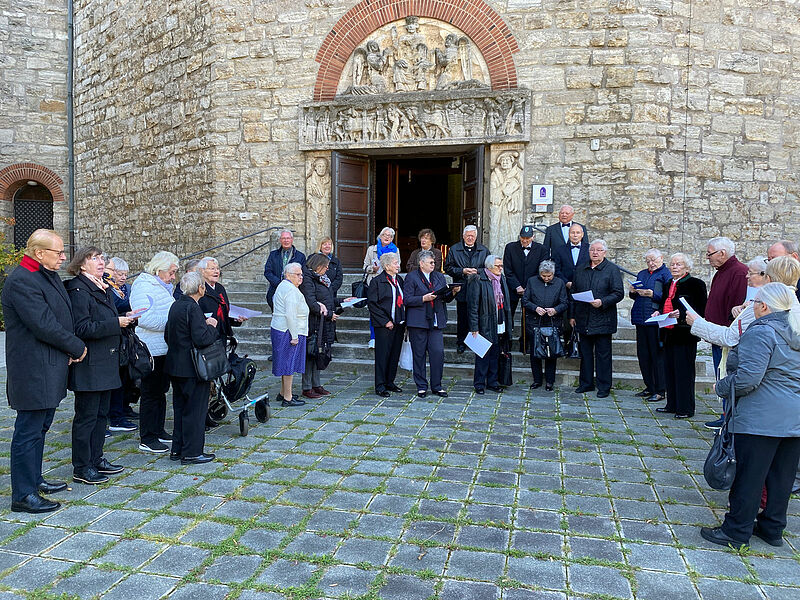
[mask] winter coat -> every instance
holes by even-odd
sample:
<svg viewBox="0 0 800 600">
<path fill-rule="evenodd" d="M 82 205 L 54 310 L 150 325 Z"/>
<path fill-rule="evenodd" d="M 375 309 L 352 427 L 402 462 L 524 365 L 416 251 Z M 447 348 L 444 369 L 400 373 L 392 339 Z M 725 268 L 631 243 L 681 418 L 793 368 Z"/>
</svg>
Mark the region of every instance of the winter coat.
<svg viewBox="0 0 800 600">
<path fill-rule="evenodd" d="M 333 345 L 335 337 L 335 323 L 331 318 L 335 310 L 340 304 L 337 300 L 331 288 L 325 285 L 321 280 L 319 275 L 304 266 L 303 271 L 303 281 L 298 288 L 303 295 L 309 310 L 308 323 L 308 330 L 310 334 L 319 329 L 321 311 L 318 302 L 322 302 L 328 313 L 324 320 L 324 339 Z"/>
<path fill-rule="evenodd" d="M 167 375 L 186 378 L 197 378 L 191 351 L 193 347 L 200 348 L 209 346 L 218 339 L 218 332 L 216 328 L 206 323 L 204 314 L 198 303 L 188 295 L 183 295 L 179 300 L 173 303 L 169 310 L 164 338 L 168 347 L 164 364 L 164 371 Z"/>
<path fill-rule="evenodd" d="M 272 306 L 273 302 L 273 297 L 278 286 L 284 278 L 283 273 L 284 267 L 281 254 L 283 248 L 279 248 L 270 252 L 264 267 L 264 277 L 269 281 L 269 286 L 266 298 L 269 305 Z M 288 263 L 297 263 L 304 266 L 306 260 L 306 256 L 292 245 L 291 254 Z"/>
<path fill-rule="evenodd" d="M 629 293 L 629 297 L 633 299 L 634 303 L 631 309 L 631 323 L 635 325 L 643 325 L 647 319 L 649 319 L 654 311 L 660 310 L 660 306 L 664 297 L 667 293 L 672 279 L 672 276 L 668 268 L 663 265 L 651 273 L 648 269 L 641 270 L 637 275 L 637 280 L 643 285 L 638 289 L 646 289 L 653 290 L 653 297 L 647 297 L 641 296 L 634 291 Z"/>
<path fill-rule="evenodd" d="M 489 253 L 488 249 L 484 246 L 476 241 L 474 248 L 471 252 L 466 251 L 463 241 L 455 244 L 449 250 L 445 260 L 444 269 L 445 273 L 451 277 L 454 283 L 462 284 L 462 288 L 456 296 L 458 302 L 468 302 L 468 290 L 472 283 L 478 276 L 463 276 L 463 268 L 473 268 L 477 269 L 479 273 L 485 266 L 485 261 Z"/>
<path fill-rule="evenodd" d="M 716 391 L 719 396 L 729 398 L 732 382 L 735 381 L 736 404 L 733 415 L 733 432 L 772 437 L 800 437 L 800 337 L 789 328 L 788 311 L 768 314 L 754 321 L 742 335 L 735 362 L 732 353 L 728 361 L 729 375 L 717 382 Z"/>
<path fill-rule="evenodd" d="M 473 284 L 469 286 L 468 299 L 469 332 L 477 331 L 485 338 L 493 343 L 499 343 L 498 324 L 499 312 L 495 300 L 493 288 L 485 269 L 480 267 Z M 506 328 L 506 336 L 510 333 L 512 321 L 509 298 L 509 290 L 505 276 L 501 276 L 501 286 L 504 297 L 502 309 L 503 320 Z"/>
<path fill-rule="evenodd" d="M 167 352 L 167 345 L 164 339 L 164 333 L 170 308 L 175 301 L 171 291 L 169 291 L 157 276 L 146 273 L 141 273 L 132 284 L 130 302 L 133 311 L 150 306 L 150 297 L 154 303 L 151 308 L 143 313 L 137 321 L 137 335 L 146 345 L 152 356 L 164 356 Z"/>
<path fill-rule="evenodd" d="M 706 285 L 703 281 L 688 274 L 677 282 L 675 296 L 672 301 L 673 310 L 679 310 L 676 326 L 669 328 L 661 328 L 660 335 L 664 342 L 671 345 L 684 345 L 698 342 L 698 338 L 691 333 L 691 328 L 686 321 L 686 309 L 679 299 L 683 297 L 701 318 L 705 313 L 707 300 Z M 663 298 L 658 310 L 662 315 L 665 311 L 664 304 L 668 296 L 672 281 L 664 289 Z"/>
<path fill-rule="evenodd" d="M 118 312 L 112 298 L 113 292 L 110 287 L 103 290 L 81 273 L 64 284 L 71 301 L 75 334 L 84 341 L 88 349 L 87 356 L 80 363 L 74 363 L 70 366 L 68 388 L 74 391 L 103 391 L 117 389 L 122 385 L 119 374 L 120 360 L 119 352 L 121 335 Z"/>
<path fill-rule="evenodd" d="M 547 284 L 538 275 L 528 280 L 522 300 L 522 304 L 526 311 L 526 328 L 530 334 L 535 327 L 554 325 L 560 329 L 562 325 L 562 318 L 568 307 L 568 297 L 565 284 L 562 280 L 555 277 Z M 557 314 L 551 318 L 547 315 L 541 316 L 535 312 L 538 307 L 547 308 L 555 308 Z"/>
<path fill-rule="evenodd" d="M 229 337 L 233 337 L 232 327 L 236 327 L 241 326 L 241 322 L 229 318 L 230 304 L 225 287 L 221 283 L 217 282 L 213 289 L 207 282 L 205 286 L 205 294 L 199 300 L 198 304 L 204 314 L 210 313 L 217 321 L 218 336 L 225 341 Z"/>
<path fill-rule="evenodd" d="M 600 308 L 596 308 L 585 302 L 572 301 L 571 308 L 571 314 L 576 322 L 576 328 L 579 333 L 590 335 L 612 334 L 617 331 L 617 305 L 624 297 L 624 291 L 620 271 L 615 265 L 605 259 L 593 269 L 590 263 L 579 266 L 576 270 L 571 290 L 572 294 L 591 290 L 595 299 L 602 299 L 602 304 Z"/>
<path fill-rule="evenodd" d="M 56 408 L 67 393 L 68 365 L 69 358 L 78 358 L 84 353 L 85 343 L 75 335 L 70 299 L 57 273 L 46 269 L 33 259 L 25 255 L 20 265 L 14 269 L 5 281 L 2 291 L 2 306 L 6 329 L 5 342 L 5 352 L 7 369 L 7 396 L 10 407 L 15 410 L 40 410 Z"/>
</svg>

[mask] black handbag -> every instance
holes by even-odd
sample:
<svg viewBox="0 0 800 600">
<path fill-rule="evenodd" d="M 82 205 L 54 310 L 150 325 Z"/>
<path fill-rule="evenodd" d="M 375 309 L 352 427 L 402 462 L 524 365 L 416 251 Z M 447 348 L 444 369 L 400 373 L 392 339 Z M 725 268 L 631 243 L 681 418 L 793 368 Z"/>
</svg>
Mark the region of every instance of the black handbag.
<svg viewBox="0 0 800 600">
<path fill-rule="evenodd" d="M 366 280 L 368 276 L 367 270 L 365 268 L 362 280 L 354 282 L 351 285 L 352 296 L 356 298 L 366 298 L 368 285 Z M 352 305 L 356 308 L 362 308 L 368 305 L 366 300 L 365 300 Z"/>
<path fill-rule="evenodd" d="M 575 328 L 573 328 L 570 339 L 568 343 L 567 348 L 565 355 L 569 358 L 576 359 L 581 359 L 579 344 L 579 335 Z"/>
<path fill-rule="evenodd" d="M 322 337 L 323 323 L 323 318 L 320 314 L 320 322 L 318 326 L 315 330 L 309 332 L 309 334 L 306 340 L 306 356 L 309 358 L 315 358 L 319 350 L 319 341 Z"/>
<path fill-rule="evenodd" d="M 551 316 L 550 321 L 552 325 L 543 327 L 541 326 L 533 328 L 534 336 L 533 334 L 532 348 L 533 356 L 540 359 L 550 359 L 562 357 L 566 354 L 561 337 L 561 333 L 559 329 L 553 325 L 553 320 Z"/>
<path fill-rule="evenodd" d="M 507 387 L 513 385 L 512 366 L 513 368 L 512 356 L 509 348 L 505 348 L 501 350 L 498 361 L 498 383 L 500 386 Z"/>
<path fill-rule="evenodd" d="M 730 490 L 736 473 L 736 459 L 734 443 L 733 420 L 733 414 L 735 406 L 735 394 L 734 389 L 735 381 L 731 380 L 731 396 L 726 415 L 722 425 L 716 434 L 704 464 L 703 472 L 705 480 L 711 488 L 718 490 Z"/>
<path fill-rule="evenodd" d="M 212 381 L 223 376 L 230 371 L 230 368 L 225 341 L 219 338 L 210 345 L 202 348 L 192 347 L 191 352 L 192 359 L 198 379 L 205 382 Z M 191 327 L 189 317 L 189 312 L 187 309 L 186 320 L 191 333 Z"/>
</svg>

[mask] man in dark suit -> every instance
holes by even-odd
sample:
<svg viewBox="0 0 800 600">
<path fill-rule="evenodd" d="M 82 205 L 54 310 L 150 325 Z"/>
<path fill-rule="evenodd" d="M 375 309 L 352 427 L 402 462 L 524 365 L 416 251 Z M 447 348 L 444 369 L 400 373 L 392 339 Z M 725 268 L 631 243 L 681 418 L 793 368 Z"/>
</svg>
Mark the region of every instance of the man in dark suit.
<svg viewBox="0 0 800 600">
<path fill-rule="evenodd" d="M 63 241 L 54 231 L 38 229 L 29 237 L 21 264 L 8 276 L 2 291 L 2 304 L 6 329 L 7 389 L 9 404 L 17 413 L 12 441 L 10 462 L 12 493 L 11 510 L 17 512 L 42 513 L 58 509 L 60 504 L 38 495 L 66 490 L 67 484 L 63 482 L 46 482 L 42 476 L 42 462 L 45 437 L 60 401 L 66 396 L 69 363 L 82 361 L 87 353 L 85 343 L 74 335 L 73 317 L 70 300 L 57 272 L 65 258 Z"/>
<path fill-rule="evenodd" d="M 579 266 L 589 262 L 589 245 L 584 239 L 584 228 L 578 224 L 574 224 L 569 231 L 569 244 L 563 245 L 554 252 L 553 259 L 556 266 L 555 276 L 563 280 L 568 290 L 571 288 L 575 270 Z"/>
<path fill-rule="evenodd" d="M 573 219 L 575 210 L 569 205 L 563 205 L 559 211 L 559 222 L 549 226 L 546 230 L 543 246 L 547 256 L 553 258 L 557 249 L 568 244 L 568 231 L 573 224 L 577 224 L 583 229 L 584 237 L 588 236 L 585 226 L 574 222 Z"/>
<path fill-rule="evenodd" d="M 450 248 L 445 261 L 444 269 L 445 273 L 451 276 L 455 284 L 462 284 L 461 291 L 456 295 L 457 307 L 457 353 L 462 353 L 467 349 L 464 340 L 469 330 L 469 317 L 467 303 L 467 289 L 475 280 L 479 270 L 484 267 L 484 262 L 489 253 L 488 248 L 477 242 L 477 228 L 473 225 L 468 225 L 463 230 L 462 237 L 463 241 L 455 244 Z"/>
<path fill-rule="evenodd" d="M 504 272 L 511 296 L 510 301 L 511 314 L 513 320 L 517 306 L 525 290 L 525 286 L 530 278 L 538 275 L 539 264 L 547 257 L 543 245 L 533 241 L 534 230 L 531 225 L 526 225 L 520 230 L 519 241 L 511 242 L 505 246 L 503 258 Z"/>
<path fill-rule="evenodd" d="M 269 255 L 264 267 L 264 276 L 268 280 L 269 284 L 266 298 L 269 306 L 273 310 L 273 298 L 275 290 L 283 278 L 283 270 L 288 263 L 299 263 L 301 266 L 305 264 L 306 259 L 305 255 L 294 247 L 293 242 L 293 235 L 291 231 L 287 230 L 283 230 L 280 235 L 280 248 L 272 251 Z"/>
<path fill-rule="evenodd" d="M 435 270 L 435 255 L 429 250 L 422 250 L 417 256 L 419 268 L 407 275 L 404 286 L 408 334 L 413 354 L 413 373 L 418 397 L 425 397 L 428 387 L 428 381 L 426 375 L 426 353 L 430 361 L 430 388 L 433 393 L 441 397 L 447 397 L 447 392 L 442 389 L 442 379 L 444 360 L 443 332 L 447 323 L 447 312 L 445 303 L 453 298 L 453 293 L 460 291 L 457 287 L 448 292 L 445 276 Z"/>
</svg>

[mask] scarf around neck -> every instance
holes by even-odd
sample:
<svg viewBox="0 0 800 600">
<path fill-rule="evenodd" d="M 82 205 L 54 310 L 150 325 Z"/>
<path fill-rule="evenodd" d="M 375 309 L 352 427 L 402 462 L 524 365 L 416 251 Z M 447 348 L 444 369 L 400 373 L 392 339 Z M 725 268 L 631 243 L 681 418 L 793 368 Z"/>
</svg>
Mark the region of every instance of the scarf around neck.
<svg viewBox="0 0 800 600">
<path fill-rule="evenodd" d="M 501 284 L 501 275 L 497 275 L 493 273 L 490 269 L 485 268 L 485 271 L 492 285 L 493 290 L 495 299 L 495 302 L 498 307 L 502 306 L 504 302 L 504 297 Z"/>
<path fill-rule="evenodd" d="M 398 249 L 396 245 L 392 242 L 385 246 L 383 246 L 379 236 L 377 240 L 377 255 L 379 259 L 382 255 L 382 254 L 391 252 L 398 253 Z"/>
<path fill-rule="evenodd" d="M 105 291 L 109 286 L 103 279 L 91 274 L 85 271 L 80 271 L 83 275 L 97 286 L 101 290 Z"/>
</svg>

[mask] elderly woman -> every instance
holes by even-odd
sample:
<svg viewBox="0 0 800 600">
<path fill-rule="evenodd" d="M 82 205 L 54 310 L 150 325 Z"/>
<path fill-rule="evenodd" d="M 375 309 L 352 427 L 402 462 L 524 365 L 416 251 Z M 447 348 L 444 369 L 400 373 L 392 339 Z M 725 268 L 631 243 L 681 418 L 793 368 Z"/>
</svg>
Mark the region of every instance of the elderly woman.
<svg viewBox="0 0 800 600">
<path fill-rule="evenodd" d="M 201 259 L 189 259 L 185 264 L 183 268 L 184 274 L 192 272 L 198 271 L 198 265 Z M 179 299 L 183 292 L 182 293 L 180 282 L 178 282 L 175 286 L 173 294 L 175 300 Z"/>
<path fill-rule="evenodd" d="M 324 254 L 318 253 L 310 256 L 303 267 L 303 281 L 299 288 L 304 297 L 309 309 L 309 319 L 308 328 L 309 332 L 318 331 L 321 318 L 324 322 L 323 331 L 324 340 L 332 345 L 335 338 L 335 325 L 338 315 L 334 312 L 339 304 L 332 290 L 332 283 L 327 274 L 329 267 L 329 260 Z M 321 385 L 320 370 L 316 361 L 311 357 L 307 357 L 305 369 L 302 380 L 302 396 L 311 399 L 316 399 L 331 394 Z M 318 340 L 319 344 L 324 341 Z"/>
<path fill-rule="evenodd" d="M 503 263 L 501 257 L 489 254 L 485 260 L 483 269 L 479 270 L 472 284 L 467 287 L 467 296 L 469 327 L 472 336 L 476 338 L 479 333 L 493 344 L 482 359 L 476 353 L 473 383 L 476 394 L 484 394 L 487 388 L 494 392 L 503 391 L 498 382 L 498 364 L 502 344 L 508 343 L 509 329 L 512 324 L 508 288 L 503 272 Z"/>
<path fill-rule="evenodd" d="M 662 252 L 652 247 L 643 255 L 647 268 L 638 272 L 636 280 L 629 288 L 629 297 L 635 301 L 631 309 L 631 321 L 636 330 L 636 346 L 639 365 L 645 387 L 635 395 L 653 402 L 663 400 L 665 396 L 665 384 L 663 350 L 657 326 L 645 323 L 651 316 L 653 312 L 659 309 L 663 298 L 664 291 L 668 289 L 672 278 L 669 269 L 664 264 Z"/>
<path fill-rule="evenodd" d="M 399 258 L 399 250 L 393 241 L 395 237 L 395 230 L 390 227 L 384 227 L 381 231 L 377 239 L 377 243 L 368 247 L 363 264 L 363 269 L 366 274 L 366 281 L 368 285 L 374 276 L 381 272 L 382 268 L 380 259 L 384 253 L 395 253 Z M 370 335 L 369 348 L 375 348 L 375 331 L 373 325 L 370 323 Z"/>
<path fill-rule="evenodd" d="M 204 257 L 199 261 L 197 268 L 202 277 L 205 286 L 205 292 L 200 298 L 198 303 L 203 313 L 214 317 L 217 322 L 218 336 L 224 340 L 233 336 L 232 327 L 239 327 L 247 318 L 241 317 L 232 320 L 229 315 L 230 309 L 230 304 L 227 293 L 223 285 L 219 282 L 221 273 L 218 261 L 212 257 Z"/>
<path fill-rule="evenodd" d="M 526 311 L 526 321 L 527 335 L 530 345 L 534 337 L 536 328 L 544 326 L 553 326 L 560 337 L 562 328 L 562 315 L 568 310 L 568 299 L 565 283 L 560 279 L 555 277 L 555 263 L 551 260 L 543 260 L 539 266 L 539 276 L 530 278 L 527 282 L 522 300 L 523 307 Z M 542 364 L 542 359 L 535 356 L 532 348 L 530 348 L 530 360 L 533 382 L 530 387 L 534 389 L 541 387 L 543 381 Z M 545 387 L 546 391 L 552 391 L 554 387 L 557 357 L 544 359 L 544 373 Z"/>
<path fill-rule="evenodd" d="M 170 308 L 166 325 L 165 338 L 168 347 L 163 371 L 171 378 L 173 391 L 174 428 L 170 460 L 180 460 L 182 464 L 204 464 L 213 460 L 216 455 L 204 453 L 205 431 L 204 427 L 211 383 L 198 379 L 191 352 L 193 348 L 204 348 L 215 342 L 218 337 L 217 321 L 213 316 L 205 318 L 198 302 L 204 296 L 205 286 L 202 276 L 196 272 L 189 272 L 182 277 L 180 282 L 183 294 Z"/>
<path fill-rule="evenodd" d="M 284 268 L 283 279 L 276 288 L 273 298 L 273 313 L 270 330 L 273 360 L 272 365 L 272 374 L 281 377 L 281 390 L 276 399 L 284 406 L 303 406 L 305 402 L 292 394 L 293 373 L 304 373 L 306 365 L 306 340 L 308 333 L 308 323 L 309 309 L 304 297 L 298 288 L 303 282 L 302 265 L 291 261 Z"/>
<path fill-rule="evenodd" d="M 659 308 L 653 315 L 668 314 L 677 319 L 677 324 L 661 328 L 661 334 L 664 344 L 664 352 L 666 383 L 666 405 L 655 410 L 661 413 L 674 413 L 675 419 L 683 419 L 693 417 L 695 410 L 695 389 L 697 344 L 699 339 L 690 333 L 691 325 L 686 321 L 687 309 L 679 299 L 684 299 L 701 317 L 704 313 L 707 300 L 706 284 L 701 280 L 691 276 L 692 260 L 683 253 L 676 253 L 670 257 L 669 264 L 672 280 Z"/>
<path fill-rule="evenodd" d="M 167 350 L 167 345 L 164 336 L 169 310 L 175 300 L 173 296 L 173 285 L 179 262 L 177 256 L 167 251 L 160 251 L 146 264 L 143 271 L 134 281 L 131 291 L 131 306 L 134 311 L 143 311 L 138 321 L 137 335 L 146 345 L 153 358 L 154 366 L 152 373 L 141 380 L 140 419 L 140 439 L 139 450 L 155 454 L 166 453 L 169 449 L 166 443 L 172 442 L 172 436 L 165 431 L 166 403 L 166 394 L 170 384 L 169 378 L 164 371 L 164 363 Z"/>
<path fill-rule="evenodd" d="M 320 241 L 318 252 L 328 258 L 329 264 L 326 274 L 331 281 L 330 288 L 333 295 L 336 296 L 343 282 L 343 269 L 339 260 L 333 253 L 333 239 L 327 236 Z"/>
<path fill-rule="evenodd" d="M 64 284 L 71 300 L 75 334 L 85 343 L 88 350 L 88 359 L 71 365 L 69 376 L 69 388 L 75 392 L 75 413 L 72 429 L 72 460 L 74 481 L 92 485 L 108 482 L 107 475 L 122 472 L 123 466 L 111 464 L 103 455 L 103 449 L 111 392 L 121 386 L 119 371 L 119 350 L 122 327 L 128 326 L 133 320 L 130 316 L 119 316 L 113 300 L 110 288 L 103 280 L 105 263 L 100 248 L 89 246 L 77 250 L 66 271 L 75 277 Z"/>
<path fill-rule="evenodd" d="M 442 271 L 443 258 L 441 250 L 435 248 L 436 238 L 432 229 L 424 228 L 418 234 L 418 239 L 421 247 L 413 251 L 407 262 L 406 269 L 408 274 L 419 268 L 419 252 L 428 251 L 432 252 L 434 259 L 434 269 L 437 273 Z"/>
<path fill-rule="evenodd" d="M 395 382 L 405 329 L 405 310 L 403 280 L 399 275 L 400 267 L 400 258 L 398 253 L 391 252 L 380 255 L 380 274 L 372 279 L 369 285 L 367 294 L 371 325 L 375 332 L 375 394 L 384 397 L 389 397 L 391 392 L 402 392 Z"/>
<path fill-rule="evenodd" d="M 728 375 L 717 382 L 715 388 L 718 395 L 728 398 L 733 390 L 736 400 L 731 421 L 737 462 L 735 477 L 729 493 L 729 508 L 721 527 L 700 529 L 702 537 L 713 543 L 738 549 L 747 544 L 753 534 L 775 547 L 783 545 L 782 534 L 787 522 L 787 508 L 800 453 L 800 307 L 792 289 L 782 283 L 769 283 L 757 290 L 753 305 L 756 319 L 742 335 L 738 350 L 728 358 Z M 766 506 L 759 514 L 762 486 L 766 486 L 767 493 Z"/>
</svg>

